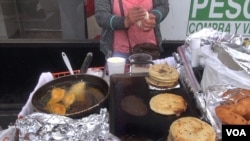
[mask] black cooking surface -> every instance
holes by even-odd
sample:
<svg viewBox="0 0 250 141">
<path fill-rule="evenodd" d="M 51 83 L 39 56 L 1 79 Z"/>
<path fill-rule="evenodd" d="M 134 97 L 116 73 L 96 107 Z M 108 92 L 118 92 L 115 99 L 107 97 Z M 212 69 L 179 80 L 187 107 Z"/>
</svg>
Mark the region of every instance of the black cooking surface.
<svg viewBox="0 0 250 141">
<path fill-rule="evenodd" d="M 110 128 L 112 133 L 124 140 L 155 140 L 166 140 L 168 133 L 169 128 L 172 122 L 180 117 L 189 116 L 199 117 L 199 113 L 196 107 L 192 94 L 187 93 L 187 90 L 180 84 L 182 87 L 170 90 L 162 91 L 149 90 L 147 84 L 145 80 L 145 74 L 116 74 L 111 77 L 110 82 L 111 95 L 110 96 Z M 181 96 L 188 102 L 188 107 L 186 111 L 179 116 L 174 115 L 168 116 L 158 114 L 152 111 L 149 106 L 149 102 L 152 97 L 158 94 L 163 92 L 167 92 L 176 94 Z M 137 102 L 141 100 L 146 106 L 146 110 L 135 101 L 130 99 L 131 100 L 127 107 L 122 106 L 124 102 L 128 97 L 132 97 L 137 100 Z M 138 113 L 132 113 L 127 111 L 126 108 L 132 108 L 132 111 L 138 111 Z"/>
</svg>

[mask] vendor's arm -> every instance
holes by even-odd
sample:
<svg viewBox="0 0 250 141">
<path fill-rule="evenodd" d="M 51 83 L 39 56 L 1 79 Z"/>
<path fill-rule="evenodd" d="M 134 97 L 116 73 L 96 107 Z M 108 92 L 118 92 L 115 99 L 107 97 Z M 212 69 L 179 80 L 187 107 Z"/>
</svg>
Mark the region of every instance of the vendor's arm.
<svg viewBox="0 0 250 141">
<path fill-rule="evenodd" d="M 140 6 L 135 6 L 133 7 L 129 9 L 128 8 L 128 13 L 125 17 L 125 21 L 124 23 L 126 28 L 128 28 L 133 25 L 139 21 L 143 20 L 146 14 L 146 12 L 144 8 Z"/>
<path fill-rule="evenodd" d="M 148 18 L 147 18 L 143 20 L 141 25 L 140 28 L 144 31 L 146 32 L 149 31 L 155 27 L 156 23 L 156 19 L 154 18 L 156 18 L 154 14 L 150 13 Z"/>
<path fill-rule="evenodd" d="M 140 27 L 142 30 L 146 32 L 152 30 L 155 26 L 160 24 L 160 22 L 162 22 L 164 20 L 167 15 L 169 11 L 169 5 L 168 0 L 153 0 L 154 4 L 153 10 L 149 11 L 148 18 L 145 18 L 142 22 L 141 26 Z"/>
<path fill-rule="evenodd" d="M 169 11 L 169 4 L 168 0 L 153 0 L 153 4 L 154 6 L 152 10 L 150 11 L 149 12 L 155 15 L 155 17 L 156 25 L 160 24 L 165 18 L 168 15 Z"/>
<path fill-rule="evenodd" d="M 99 26 L 103 28 L 115 30 L 125 30 L 126 28 L 124 22 L 125 24 L 125 17 L 123 17 L 112 14 L 112 7 L 111 0 L 95 0 L 95 14 L 96 20 Z"/>
</svg>

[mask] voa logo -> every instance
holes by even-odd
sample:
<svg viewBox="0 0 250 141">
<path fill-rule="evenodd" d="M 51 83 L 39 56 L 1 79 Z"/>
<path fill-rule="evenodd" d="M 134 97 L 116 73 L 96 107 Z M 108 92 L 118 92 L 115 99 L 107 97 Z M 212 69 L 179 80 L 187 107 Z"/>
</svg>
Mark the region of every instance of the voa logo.
<svg viewBox="0 0 250 141">
<path fill-rule="evenodd" d="M 226 132 L 228 136 L 246 136 L 246 133 L 244 129 L 226 129 Z"/>
</svg>

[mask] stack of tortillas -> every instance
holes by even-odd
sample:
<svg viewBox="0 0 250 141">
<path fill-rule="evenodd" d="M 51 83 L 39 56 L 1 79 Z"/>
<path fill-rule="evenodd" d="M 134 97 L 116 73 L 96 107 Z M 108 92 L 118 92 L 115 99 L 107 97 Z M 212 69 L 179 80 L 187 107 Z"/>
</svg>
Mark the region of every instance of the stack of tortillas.
<svg viewBox="0 0 250 141">
<path fill-rule="evenodd" d="M 176 120 L 171 124 L 167 141 L 215 141 L 216 139 L 216 135 L 215 131 L 212 127 L 212 126 L 205 122 L 197 118 L 193 117 L 183 117 Z"/>
<path fill-rule="evenodd" d="M 147 77 L 146 78 L 146 82 L 150 85 L 155 86 L 153 87 L 164 88 L 170 88 L 176 86 L 178 84 L 179 74 L 179 73 L 176 68 L 170 66 L 166 64 L 155 64 L 151 66 L 150 66 L 148 74 L 150 75 Z"/>
<path fill-rule="evenodd" d="M 149 103 L 150 107 L 150 109 L 157 113 L 164 115 L 175 115 L 179 116 L 182 112 L 186 111 L 187 107 L 187 103 L 182 96 L 170 93 L 163 93 L 156 95 L 151 98 Z"/>
</svg>

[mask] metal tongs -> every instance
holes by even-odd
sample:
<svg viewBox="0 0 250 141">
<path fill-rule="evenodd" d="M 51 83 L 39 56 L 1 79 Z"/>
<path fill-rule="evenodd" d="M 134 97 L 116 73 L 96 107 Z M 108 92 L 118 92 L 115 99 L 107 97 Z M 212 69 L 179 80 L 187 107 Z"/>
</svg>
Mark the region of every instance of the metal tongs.
<svg viewBox="0 0 250 141">
<path fill-rule="evenodd" d="M 88 68 L 89 67 L 91 62 L 92 62 L 93 54 L 92 52 L 88 52 L 82 64 L 80 69 L 80 73 L 83 74 L 87 72 Z M 66 54 L 67 53 L 62 52 L 62 57 L 71 75 L 75 74 L 74 73 L 73 69 L 72 68 L 71 64 Z"/>
<path fill-rule="evenodd" d="M 92 52 L 88 52 L 82 64 L 80 69 L 80 73 L 82 74 L 86 73 L 89 67 L 91 62 L 92 62 L 93 57 L 93 53 Z"/>
<path fill-rule="evenodd" d="M 62 57 L 71 75 L 75 74 L 74 73 L 70 62 L 66 54 L 67 53 L 62 52 Z"/>
</svg>

